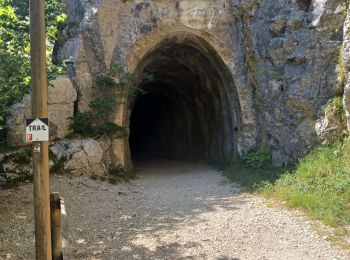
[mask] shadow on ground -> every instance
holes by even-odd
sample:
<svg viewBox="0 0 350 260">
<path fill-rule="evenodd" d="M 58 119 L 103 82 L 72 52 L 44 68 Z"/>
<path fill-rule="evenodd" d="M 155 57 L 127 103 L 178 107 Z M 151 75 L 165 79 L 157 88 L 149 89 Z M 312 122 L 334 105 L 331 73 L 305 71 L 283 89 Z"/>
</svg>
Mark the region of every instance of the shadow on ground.
<svg viewBox="0 0 350 260">
<path fill-rule="evenodd" d="M 152 162 L 142 163 L 139 178 L 131 183 L 115 185 L 103 184 L 89 180 L 79 181 L 73 179 L 69 181 L 65 180 L 60 184 L 61 192 L 65 198 L 69 215 L 69 223 L 71 246 L 71 253 L 74 258 L 89 259 L 99 258 L 138 259 L 192 259 L 209 257 L 203 247 L 213 238 L 204 235 L 216 231 L 212 230 L 201 230 L 201 228 L 207 229 L 206 224 L 209 212 L 230 211 L 240 210 L 240 204 L 245 203 L 244 199 L 237 197 L 237 188 L 228 188 L 229 184 L 223 182 L 223 178 L 207 166 L 189 163 L 159 161 L 156 163 Z M 220 259 L 232 259 L 217 253 L 213 252 Z"/>
</svg>

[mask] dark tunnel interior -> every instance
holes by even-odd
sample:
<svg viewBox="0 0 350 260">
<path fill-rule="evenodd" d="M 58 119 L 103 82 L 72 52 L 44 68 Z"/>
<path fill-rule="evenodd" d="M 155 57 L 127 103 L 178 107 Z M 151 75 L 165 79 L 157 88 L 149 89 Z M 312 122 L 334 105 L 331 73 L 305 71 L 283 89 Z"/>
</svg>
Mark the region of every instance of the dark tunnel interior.
<svg viewBox="0 0 350 260">
<path fill-rule="evenodd" d="M 130 133 L 129 142 L 133 160 L 148 158 L 161 158 L 207 160 L 216 159 L 234 155 L 236 149 L 235 132 L 235 125 L 238 125 L 238 115 L 233 113 L 231 109 L 235 107 L 234 111 L 239 112 L 238 102 L 232 102 L 228 89 L 234 87 L 223 62 L 216 56 L 214 50 L 199 48 L 197 43 L 191 42 L 179 42 L 170 39 L 161 43 L 148 54 L 143 60 L 139 70 L 153 77 L 152 81 L 143 83 L 139 86 L 143 91 L 135 99 L 131 106 Z"/>
</svg>

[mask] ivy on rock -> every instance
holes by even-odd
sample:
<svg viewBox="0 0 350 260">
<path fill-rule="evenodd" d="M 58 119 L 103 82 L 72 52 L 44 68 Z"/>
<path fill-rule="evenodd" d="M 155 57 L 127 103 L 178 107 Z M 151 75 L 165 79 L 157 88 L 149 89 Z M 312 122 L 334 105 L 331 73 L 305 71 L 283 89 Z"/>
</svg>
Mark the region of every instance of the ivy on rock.
<svg viewBox="0 0 350 260">
<path fill-rule="evenodd" d="M 143 92 L 139 87 L 140 82 L 146 82 L 152 80 L 152 76 L 145 74 L 137 74 L 128 72 L 118 65 L 113 65 L 108 71 L 101 74 L 97 78 L 97 83 L 100 89 L 96 99 L 92 100 L 89 104 L 89 108 L 86 112 L 81 112 L 70 118 L 71 122 L 70 125 L 70 129 L 81 136 L 90 137 L 97 137 L 104 134 L 118 138 L 123 138 L 128 136 L 128 132 L 126 128 L 114 123 L 112 117 L 118 102 L 122 102 L 122 98 L 129 98 Z"/>
</svg>

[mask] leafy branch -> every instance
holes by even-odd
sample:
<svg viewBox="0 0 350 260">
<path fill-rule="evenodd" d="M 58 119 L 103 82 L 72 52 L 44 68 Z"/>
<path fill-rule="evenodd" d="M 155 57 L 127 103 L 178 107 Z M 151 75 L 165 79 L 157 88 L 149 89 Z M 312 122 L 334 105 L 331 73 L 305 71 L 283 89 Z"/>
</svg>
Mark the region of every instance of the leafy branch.
<svg viewBox="0 0 350 260">
<path fill-rule="evenodd" d="M 5 118 L 9 115 L 11 105 L 21 100 L 24 95 L 29 92 L 31 79 L 30 72 L 30 51 L 29 28 L 29 1 L 17 0 L 0 0 L 0 144 L 6 137 L 6 127 Z M 64 68 L 61 64 L 57 65 L 52 62 L 52 53 L 59 28 L 63 25 L 66 16 L 63 11 L 64 5 L 61 0 L 46 0 L 46 7 L 47 48 L 46 52 L 48 78 L 52 79 L 58 74 L 62 73 Z"/>
</svg>

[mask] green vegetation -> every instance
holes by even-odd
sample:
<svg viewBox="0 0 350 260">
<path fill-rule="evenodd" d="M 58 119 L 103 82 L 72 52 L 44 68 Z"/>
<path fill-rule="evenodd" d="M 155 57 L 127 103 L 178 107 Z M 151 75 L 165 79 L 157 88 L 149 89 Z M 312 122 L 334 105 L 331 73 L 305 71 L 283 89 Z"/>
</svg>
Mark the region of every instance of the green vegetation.
<svg viewBox="0 0 350 260">
<path fill-rule="evenodd" d="M 301 208 L 312 217 L 324 221 L 327 225 L 335 226 L 350 225 L 350 142 L 342 144 L 336 144 L 320 147 L 299 161 L 294 170 L 284 172 L 282 176 L 274 183 L 266 184 L 260 187 L 259 191 L 267 195 L 276 197 L 286 202 L 288 206 Z"/>
<path fill-rule="evenodd" d="M 327 137 L 329 140 L 302 158 L 295 164 L 287 168 L 282 169 L 272 167 L 270 153 L 265 149 L 250 152 L 242 156 L 241 160 L 236 161 L 225 168 L 223 172 L 231 181 L 238 183 L 245 187 L 250 191 L 255 192 L 284 201 L 287 206 L 301 209 L 311 217 L 322 221 L 328 225 L 336 227 L 343 227 L 350 224 L 350 141 L 345 139 L 346 135 L 342 129 L 345 129 L 346 118 L 341 96 L 336 96 L 332 100 L 324 109 L 326 116 L 336 122 L 339 127 L 340 131 L 334 133 L 331 137 Z"/>
<path fill-rule="evenodd" d="M 262 184 L 267 183 L 273 182 L 279 177 L 281 173 L 281 169 L 276 168 L 272 167 L 271 162 L 271 153 L 267 149 L 263 148 L 263 149 L 254 150 L 249 152 L 242 156 L 242 159 L 236 160 L 232 162 L 225 164 L 221 163 L 220 168 L 223 169 L 223 173 L 229 180 L 233 182 L 238 183 L 243 186 L 248 190 L 253 192 L 257 190 Z"/>
<path fill-rule="evenodd" d="M 29 164 L 31 159 L 32 153 L 32 149 L 29 147 L 25 147 L 27 148 L 20 149 L 16 151 L 13 155 L 13 161 L 18 164 Z"/>
<path fill-rule="evenodd" d="M 0 0 L 0 144 L 4 141 L 6 134 L 5 118 L 9 113 L 10 106 L 21 99 L 23 95 L 29 92 L 31 78 L 30 75 L 30 52 L 29 29 L 29 1 L 17 0 Z M 47 0 L 46 5 L 47 47 L 47 67 L 49 80 L 63 71 L 63 66 L 52 63 L 52 54 L 53 46 L 55 42 L 58 29 L 63 23 L 66 17 L 63 11 L 64 7 L 60 0 Z"/>
<path fill-rule="evenodd" d="M 152 77 L 146 74 L 139 74 L 131 73 L 123 69 L 123 67 L 119 65 L 113 65 L 110 69 L 110 70 L 104 73 L 103 73 L 97 77 L 97 81 L 101 87 L 106 88 L 113 88 L 125 91 L 130 95 L 131 94 L 137 94 L 137 86 L 140 81 L 144 80 L 148 81 L 152 79 Z"/>
<path fill-rule="evenodd" d="M 0 145 L 0 154 L 11 152 L 15 151 L 16 150 L 18 149 L 14 147 L 9 147 L 5 145 Z"/>
<path fill-rule="evenodd" d="M 258 168 L 254 166 L 260 165 L 260 160 L 256 165 L 249 163 L 252 161 L 239 161 L 226 168 L 223 172 L 230 180 L 237 182 L 246 187 L 251 191 L 258 192 L 269 197 L 277 198 L 285 202 L 287 206 L 299 208 L 306 212 L 310 217 L 321 220 L 325 223 L 331 226 L 344 226 L 350 224 L 350 141 L 319 147 L 300 160 L 296 165 L 289 169 L 277 169 L 267 165 Z M 253 152 L 252 157 L 256 158 L 257 152 Z"/>
<path fill-rule="evenodd" d="M 2 151 L 0 153 L 3 153 L 4 155 L 2 162 L 7 162 L 12 161 L 15 163 L 23 165 L 28 164 L 29 164 L 32 156 L 32 151 L 31 147 L 24 147 L 24 148 L 17 149 L 19 148 L 14 149 L 10 149 Z"/>
<path fill-rule="evenodd" d="M 126 129 L 114 123 L 111 118 L 118 101 L 121 102 L 121 99 L 126 96 L 135 95 L 141 91 L 137 87 L 140 81 L 148 81 L 152 78 L 145 74 L 138 75 L 127 72 L 118 65 L 114 65 L 108 72 L 104 73 L 97 77 L 97 82 L 101 90 L 98 97 L 89 103 L 89 110 L 85 112 L 79 113 L 71 118 L 70 129 L 79 135 L 93 137 L 105 134 L 119 138 L 127 137 L 128 133 Z"/>
<path fill-rule="evenodd" d="M 342 46 L 339 51 L 339 54 L 337 62 L 337 68 L 336 70 L 338 78 L 338 84 L 340 84 L 342 91 L 344 88 L 344 87 L 347 71 L 346 66 L 347 68 L 346 63 L 343 57 L 344 50 L 343 46 Z M 341 92 L 340 94 L 342 94 Z"/>
<path fill-rule="evenodd" d="M 0 150 L 0 154 L 2 154 L 0 161 L 1 166 L 6 164 L 10 165 L 10 168 L 0 167 L 0 175 L 6 178 L 6 184 L 1 183 L 2 188 L 12 188 L 18 186 L 18 185 L 27 181 L 31 181 L 33 177 L 29 169 L 29 167 L 32 155 L 32 148 L 28 147 L 17 149 L 4 149 Z M 16 164 L 15 174 L 12 174 L 14 170 L 11 165 Z M 9 178 L 5 176 L 11 176 Z"/>
<path fill-rule="evenodd" d="M 127 134 L 125 129 L 115 124 L 107 121 L 109 120 L 111 111 L 115 108 L 116 103 L 114 99 L 96 99 L 89 103 L 89 110 L 85 112 L 77 114 L 77 115 L 70 118 L 71 122 L 70 127 L 74 132 L 79 134 L 83 136 L 96 136 L 104 134 L 111 135 L 116 135 L 119 137 L 123 137 Z"/>
<path fill-rule="evenodd" d="M 332 144 L 337 142 L 341 142 L 345 139 L 344 138 L 348 136 L 347 125 L 344 107 L 343 106 L 343 97 L 341 96 L 336 96 L 324 108 L 325 115 L 328 120 L 329 124 L 334 126 L 320 136 L 323 143 L 324 144 Z"/>
<path fill-rule="evenodd" d="M 254 169 L 261 168 L 265 168 L 270 165 L 271 165 L 271 154 L 268 150 L 263 148 L 264 149 L 257 149 L 259 150 L 249 152 L 242 156 L 242 159 L 245 165 L 249 167 Z"/>
<path fill-rule="evenodd" d="M 334 97 L 329 105 L 325 107 L 325 113 L 330 113 L 334 114 L 337 118 L 339 120 L 342 122 L 344 122 L 346 121 L 345 112 L 343 104 L 343 96 L 337 96 L 335 97 Z"/>
<path fill-rule="evenodd" d="M 276 169 L 272 167 L 266 167 L 258 169 L 249 167 L 245 163 L 240 160 L 236 160 L 229 166 L 223 170 L 223 174 L 231 181 L 239 184 L 249 191 L 253 192 L 263 185 L 271 182 L 273 183 L 280 175 L 281 169 Z"/>
</svg>

